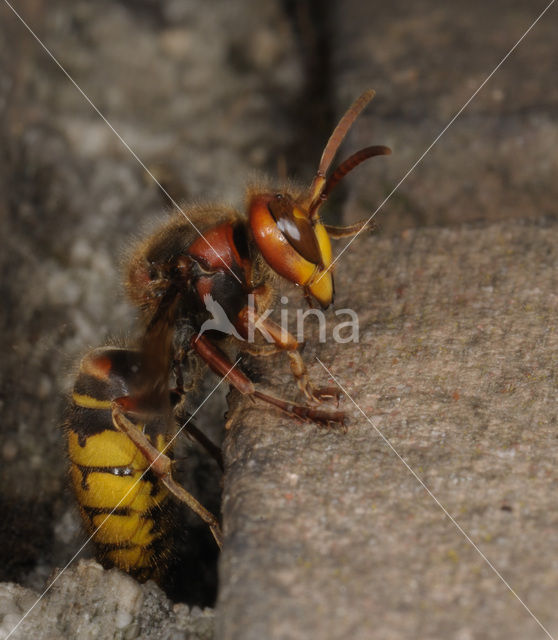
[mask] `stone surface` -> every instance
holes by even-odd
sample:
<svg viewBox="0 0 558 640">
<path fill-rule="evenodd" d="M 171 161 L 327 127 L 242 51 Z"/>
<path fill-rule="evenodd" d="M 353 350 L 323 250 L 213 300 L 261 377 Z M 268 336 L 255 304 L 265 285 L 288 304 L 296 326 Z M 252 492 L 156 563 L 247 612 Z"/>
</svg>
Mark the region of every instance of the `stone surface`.
<svg viewBox="0 0 558 640">
<path fill-rule="evenodd" d="M 159 640 L 211 640 L 214 632 L 214 612 L 209 609 L 190 608 L 183 604 L 174 605 L 153 582 L 142 585 L 122 572 L 113 569 L 107 572 L 94 562 L 82 560 L 61 574 L 53 576 L 46 594 L 39 600 L 39 594 L 12 583 L 0 583 L 0 639 L 9 637 L 15 640 L 65 638 L 79 638 L 85 640 L 133 640 L 137 638 Z"/>
<path fill-rule="evenodd" d="M 387 3 L 367 3 L 352 0 L 336 4 L 332 11 L 335 27 L 331 36 L 332 72 L 335 78 L 332 91 L 339 115 L 355 96 L 370 85 L 378 93 L 350 140 L 351 149 L 361 144 L 386 144 L 394 149 L 392 157 L 373 160 L 375 167 L 357 171 L 352 178 L 345 216 L 352 221 L 372 215 L 403 177 L 404 182 L 376 218 L 385 231 L 427 224 L 458 224 L 471 221 L 506 220 L 556 214 L 558 160 L 555 151 L 558 140 L 558 87 L 555 79 L 558 43 L 555 37 L 557 6 L 552 6 L 407 178 L 406 174 L 503 59 L 549 3 L 544 1 L 457 1 L 447 4 L 429 0 L 410 3 L 400 0 Z"/>
<path fill-rule="evenodd" d="M 554 507 L 557 409 L 556 405 L 558 340 L 555 319 L 558 308 L 558 225 L 541 222 L 454 229 L 409 231 L 391 239 L 371 238 L 355 243 L 339 264 L 336 308 L 354 308 L 361 322 L 359 343 L 315 345 L 311 338 L 305 356 L 316 384 L 334 382 L 314 357 L 318 356 L 355 402 L 345 397 L 341 403 L 350 418 L 347 434 L 294 423 L 264 408 L 247 405 L 225 444 L 227 468 L 224 498 L 225 548 L 222 556 L 218 627 L 218 639 L 301 638 L 544 638 L 544 632 L 480 555 L 484 555 L 552 634 L 558 633 L 556 608 L 558 516 Z M 262 381 L 289 398 L 295 395 L 287 370 L 276 362 L 262 370 Z M 441 504 L 469 537 L 470 541 L 442 511 Z"/>
</svg>

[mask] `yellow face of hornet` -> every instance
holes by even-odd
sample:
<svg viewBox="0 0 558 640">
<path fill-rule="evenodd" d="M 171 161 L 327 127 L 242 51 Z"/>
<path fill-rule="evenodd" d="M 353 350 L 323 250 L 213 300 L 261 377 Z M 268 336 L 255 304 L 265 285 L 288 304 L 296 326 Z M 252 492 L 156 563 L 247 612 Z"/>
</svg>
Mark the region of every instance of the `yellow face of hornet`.
<svg viewBox="0 0 558 640">
<path fill-rule="evenodd" d="M 307 295 L 317 300 L 323 309 L 327 308 L 333 300 L 333 277 L 330 268 L 332 255 L 331 242 L 325 227 L 318 219 L 312 220 L 303 205 L 299 204 L 288 194 L 255 194 L 249 202 L 249 219 L 254 238 L 264 258 L 274 271 L 289 281 L 302 287 Z"/>
<path fill-rule="evenodd" d="M 366 222 L 347 227 L 336 227 L 322 223 L 318 211 L 333 189 L 351 170 L 370 157 L 391 154 L 390 148 L 380 145 L 367 147 L 353 154 L 343 162 L 328 176 L 328 171 L 343 139 L 357 116 L 375 94 L 370 89 L 357 99 L 342 118 L 330 137 L 323 152 L 315 178 L 305 194 L 294 196 L 287 192 L 273 193 L 251 193 L 248 199 L 248 210 L 249 222 L 253 238 L 268 265 L 277 273 L 289 281 L 302 287 L 309 302 L 313 298 L 325 309 L 333 302 L 334 292 L 332 253 L 330 238 L 348 237 L 356 234 L 365 226 Z"/>
</svg>

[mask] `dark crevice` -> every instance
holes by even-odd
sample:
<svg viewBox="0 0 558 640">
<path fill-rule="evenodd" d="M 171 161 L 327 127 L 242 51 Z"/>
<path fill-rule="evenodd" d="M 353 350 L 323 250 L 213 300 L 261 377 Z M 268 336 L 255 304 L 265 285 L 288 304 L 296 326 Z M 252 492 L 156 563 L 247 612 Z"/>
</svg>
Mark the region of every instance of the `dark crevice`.
<svg viewBox="0 0 558 640">
<path fill-rule="evenodd" d="M 44 556 L 52 546 L 53 536 L 52 528 L 53 524 L 52 506 L 47 503 L 21 500 L 15 497 L 0 496 L 0 512 L 3 516 L 0 520 L 0 582 L 21 582 L 22 577 L 35 568 L 40 558 Z"/>
<path fill-rule="evenodd" d="M 167 595 L 175 602 L 185 602 L 190 606 L 215 607 L 218 588 L 218 576 L 217 565 L 219 557 L 219 549 L 207 525 L 185 505 L 175 503 L 172 514 L 172 537 L 169 543 L 169 553 L 168 570 L 162 585 Z M 222 481 L 222 473 L 215 461 L 203 447 L 184 435 L 175 441 L 173 474 L 176 480 L 211 512 L 219 518 L 220 512 Z M 205 412 L 198 413 L 196 421 L 202 432 L 218 445 L 223 437 L 222 428 L 211 429 L 210 424 L 221 424 L 225 409 L 219 402 L 215 402 L 212 407 L 207 407 Z M 184 425 L 190 416 L 185 406 L 176 415 L 177 425 Z M 191 400 L 192 407 L 197 407 L 204 390 L 193 393 Z"/>
<path fill-rule="evenodd" d="M 288 156 L 290 165 L 289 170 L 298 175 L 306 174 L 309 167 L 315 167 L 319 158 L 320 151 L 331 130 L 334 119 L 331 96 L 330 51 L 330 30 L 329 25 L 330 1 L 321 2 L 317 0 L 283 0 L 284 9 L 291 22 L 296 39 L 304 73 L 304 82 L 302 90 L 292 108 L 293 132 L 293 140 Z"/>
<path fill-rule="evenodd" d="M 331 61 L 332 29 L 331 18 L 333 14 L 331 0 L 282 0 L 283 7 L 291 22 L 297 43 L 304 73 L 303 89 L 291 107 L 291 115 L 293 135 L 291 144 L 286 151 L 289 174 L 296 176 L 303 182 L 309 183 L 315 172 L 323 149 L 338 119 L 334 99 L 334 84 Z M 325 213 L 329 223 L 338 224 L 342 221 L 340 203 L 344 195 L 341 185 L 330 198 L 334 206 L 327 207 Z"/>
</svg>

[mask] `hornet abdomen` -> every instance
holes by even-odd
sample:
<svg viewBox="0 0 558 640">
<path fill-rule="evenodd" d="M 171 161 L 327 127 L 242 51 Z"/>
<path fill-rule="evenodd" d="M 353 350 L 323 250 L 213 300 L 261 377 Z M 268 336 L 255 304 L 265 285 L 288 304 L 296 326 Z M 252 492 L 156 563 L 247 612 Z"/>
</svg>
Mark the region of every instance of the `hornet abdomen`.
<svg viewBox="0 0 558 640">
<path fill-rule="evenodd" d="M 171 508 L 169 491 L 151 471 L 146 471 L 150 463 L 128 436 L 113 425 L 112 404 L 116 399 L 130 396 L 140 369 L 140 356 L 138 350 L 104 347 L 90 352 L 82 361 L 72 395 L 66 428 L 71 478 L 85 527 L 95 544 L 97 558 L 106 566 L 115 566 L 130 573 L 140 580 L 159 579 L 169 552 L 167 540 Z M 160 452 L 168 442 L 168 435 L 153 427 L 148 414 L 135 413 L 133 422 Z"/>
</svg>

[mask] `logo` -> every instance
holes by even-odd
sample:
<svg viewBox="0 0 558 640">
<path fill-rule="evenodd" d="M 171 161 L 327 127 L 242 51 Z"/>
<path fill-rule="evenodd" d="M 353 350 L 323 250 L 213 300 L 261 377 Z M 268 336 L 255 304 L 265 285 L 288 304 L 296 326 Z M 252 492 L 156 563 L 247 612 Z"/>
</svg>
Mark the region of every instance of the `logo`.
<svg viewBox="0 0 558 640">
<path fill-rule="evenodd" d="M 196 340 L 206 331 L 215 330 L 227 335 L 232 335 L 238 340 L 251 343 L 255 342 L 256 332 L 263 336 L 268 343 L 274 343 L 272 336 L 265 330 L 265 322 L 274 310 L 269 308 L 259 315 L 256 314 L 254 294 L 248 294 L 248 324 L 247 339 L 241 336 L 221 305 L 209 293 L 202 297 L 206 308 L 211 317 L 203 322 Z M 295 309 L 295 326 L 293 331 L 292 320 L 293 309 L 286 307 L 289 301 L 286 296 L 282 296 L 280 301 L 283 306 L 280 310 L 280 321 L 279 326 L 284 336 L 291 334 L 296 336 L 297 342 L 301 343 L 305 341 L 305 330 L 307 318 L 315 318 L 318 323 L 319 343 L 325 343 L 327 339 L 327 320 L 326 315 L 321 309 Z M 348 320 L 337 322 L 332 329 L 332 339 L 337 343 L 359 342 L 359 324 L 358 317 L 355 311 L 348 308 L 333 311 L 336 317 L 348 316 Z"/>
<path fill-rule="evenodd" d="M 216 330 L 227 335 L 231 335 L 240 340 L 244 340 L 229 319 L 226 313 L 220 304 L 209 294 L 205 294 L 203 299 L 206 309 L 213 317 L 203 322 L 196 340 L 197 341 L 205 331 Z"/>
</svg>

